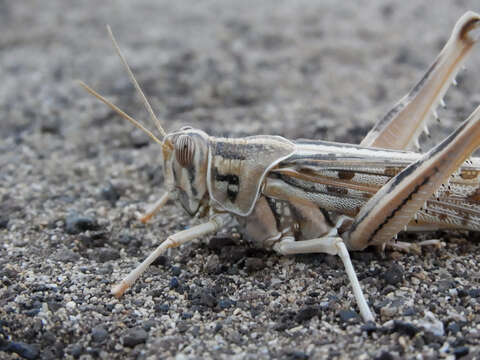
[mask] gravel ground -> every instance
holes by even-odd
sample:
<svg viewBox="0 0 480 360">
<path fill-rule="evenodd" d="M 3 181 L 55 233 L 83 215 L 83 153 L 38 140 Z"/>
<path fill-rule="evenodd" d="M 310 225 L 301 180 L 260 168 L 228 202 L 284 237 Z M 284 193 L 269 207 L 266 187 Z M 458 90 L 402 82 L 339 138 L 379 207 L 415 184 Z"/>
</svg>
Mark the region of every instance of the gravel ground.
<svg viewBox="0 0 480 360">
<path fill-rule="evenodd" d="M 480 358 L 480 238 L 474 233 L 439 233 L 402 235 L 404 239 L 436 238 L 446 242 L 444 248 L 425 248 L 422 255 L 388 252 L 383 256 L 371 251 L 351 254 L 365 293 L 377 316 L 377 325 L 361 323 L 343 266 L 338 258 L 322 255 L 283 257 L 253 249 L 236 236 L 235 229 L 176 250 L 157 261 L 120 301 L 109 295 L 110 287 L 147 255 L 161 239 L 193 223 L 177 204 L 169 203 L 159 216 L 145 227 L 134 216 L 162 194 L 163 178 L 158 146 L 80 89 L 73 79 L 81 78 L 141 120 L 148 119 L 110 43 L 104 25 L 110 23 L 133 68 L 168 130 L 189 124 L 215 135 L 241 136 L 263 133 L 358 143 L 372 125 L 418 80 L 441 48 L 459 16 L 468 9 L 479 11 L 478 1 L 435 1 L 435 9 L 420 1 L 339 2 L 335 1 L 188 1 L 120 0 L 112 2 L 56 0 L 33 2 L 0 0 L 0 359 L 114 358 L 316 359 Z M 435 141 L 445 135 L 480 103 L 480 55 L 477 49 L 459 79 L 459 87 L 451 89 L 446 96 L 447 108 L 441 111 L 442 125 L 431 130 Z"/>
</svg>

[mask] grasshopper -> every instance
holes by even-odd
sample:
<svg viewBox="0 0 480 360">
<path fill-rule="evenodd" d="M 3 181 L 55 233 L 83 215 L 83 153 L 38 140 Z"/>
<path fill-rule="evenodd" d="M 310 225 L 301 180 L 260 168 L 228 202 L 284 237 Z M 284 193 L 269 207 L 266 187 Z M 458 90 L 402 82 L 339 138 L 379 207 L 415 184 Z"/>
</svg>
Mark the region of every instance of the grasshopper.
<svg viewBox="0 0 480 360">
<path fill-rule="evenodd" d="M 245 237 L 256 246 L 285 255 L 308 253 L 326 253 L 339 256 L 344 264 L 355 298 L 364 321 L 373 321 L 374 317 L 363 294 L 348 252 L 359 251 L 371 246 L 396 246 L 396 235 L 402 231 L 453 229 L 480 230 L 480 158 L 470 158 L 473 151 L 480 146 L 480 106 L 450 135 L 426 153 L 419 152 L 418 139 L 430 119 L 437 117 L 436 109 L 474 45 L 480 38 L 480 15 L 468 11 L 457 22 L 447 43 L 421 80 L 373 128 L 359 145 L 312 140 L 290 140 L 277 136 L 261 135 L 235 139 L 213 137 L 198 129 L 187 127 L 168 133 L 163 129 L 129 67 L 110 29 L 109 34 L 117 52 L 159 132 L 160 138 L 85 84 L 80 83 L 87 91 L 145 132 L 162 147 L 163 167 L 168 190 L 141 219 L 145 223 L 170 199 L 178 200 L 187 213 L 198 218 L 208 218 L 205 222 L 170 236 L 120 283 L 112 288 L 112 293 L 119 298 L 157 257 L 168 250 L 236 223 L 240 224 Z"/>
</svg>

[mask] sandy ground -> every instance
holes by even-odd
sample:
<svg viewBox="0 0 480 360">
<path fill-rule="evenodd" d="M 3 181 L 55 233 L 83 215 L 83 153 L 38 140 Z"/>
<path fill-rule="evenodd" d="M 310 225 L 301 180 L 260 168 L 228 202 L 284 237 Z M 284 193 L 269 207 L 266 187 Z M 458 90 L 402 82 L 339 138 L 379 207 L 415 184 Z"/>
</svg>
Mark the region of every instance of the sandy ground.
<svg viewBox="0 0 480 360">
<path fill-rule="evenodd" d="M 0 1 L 0 359 L 114 358 L 315 359 L 480 358 L 480 245 L 474 233 L 433 233 L 420 238 L 438 238 L 447 243 L 442 249 L 426 248 L 422 255 L 387 252 L 383 258 L 372 251 L 351 254 L 365 293 L 377 316 L 376 326 L 361 323 L 341 261 L 325 255 L 285 257 L 253 249 L 235 238 L 234 229 L 202 242 L 198 241 L 160 259 L 120 301 L 110 296 L 109 289 L 167 236 L 193 223 L 177 204 L 171 202 L 149 226 L 141 225 L 134 215 L 162 194 L 163 177 L 158 146 L 80 89 L 73 79 L 83 79 L 146 124 L 148 119 L 108 39 L 104 24 L 110 23 L 133 68 L 168 131 L 189 124 L 215 135 L 238 136 L 268 134 L 358 143 L 372 125 L 420 78 L 445 42 L 456 20 L 468 9 L 479 11 L 478 1 L 437 1 L 434 8 L 418 1 L 321 2 L 312 0 L 288 1 L 72 1 L 56 0 L 38 2 Z M 459 78 L 459 86 L 446 94 L 447 108 L 440 111 L 443 125 L 432 128 L 434 142 L 452 130 L 480 101 L 480 53 L 477 49 Z M 411 234 L 402 238 L 415 241 L 421 237 Z"/>
</svg>

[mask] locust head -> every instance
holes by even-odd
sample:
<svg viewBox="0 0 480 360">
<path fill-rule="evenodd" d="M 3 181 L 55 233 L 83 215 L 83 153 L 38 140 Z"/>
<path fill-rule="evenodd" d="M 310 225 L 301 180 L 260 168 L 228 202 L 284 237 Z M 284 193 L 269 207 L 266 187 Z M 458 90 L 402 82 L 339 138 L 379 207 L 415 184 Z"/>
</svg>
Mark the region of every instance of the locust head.
<svg viewBox="0 0 480 360">
<path fill-rule="evenodd" d="M 189 215 L 193 216 L 197 213 L 201 206 L 208 204 L 206 177 L 208 165 L 208 136 L 205 132 L 189 127 L 184 127 L 179 131 L 169 134 L 164 138 L 163 145 L 164 172 L 165 172 L 166 185 L 172 194 L 176 195 L 182 206 Z"/>
</svg>

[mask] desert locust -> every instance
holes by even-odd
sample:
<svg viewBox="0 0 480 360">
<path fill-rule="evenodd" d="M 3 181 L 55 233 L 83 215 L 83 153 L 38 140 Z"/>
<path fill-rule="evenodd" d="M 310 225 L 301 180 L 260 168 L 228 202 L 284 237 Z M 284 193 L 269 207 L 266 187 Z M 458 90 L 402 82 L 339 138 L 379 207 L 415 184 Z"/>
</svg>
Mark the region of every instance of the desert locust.
<svg viewBox="0 0 480 360">
<path fill-rule="evenodd" d="M 168 133 L 163 129 L 135 79 L 110 30 L 110 35 L 117 51 L 159 132 L 158 137 L 106 99 L 83 83 L 83 87 L 119 114 L 144 131 L 161 146 L 167 191 L 141 220 L 146 222 L 170 199 L 177 200 L 190 216 L 206 218 L 205 222 L 170 236 L 149 256 L 111 291 L 119 298 L 157 257 L 170 248 L 177 247 L 193 239 L 213 233 L 234 223 L 240 224 L 246 238 L 256 246 L 285 255 L 308 253 L 326 253 L 339 256 L 345 266 L 361 315 L 365 321 L 375 320 L 363 294 L 348 252 L 359 251 L 371 246 L 382 248 L 388 245 L 395 246 L 396 235 L 402 231 L 453 229 L 480 230 L 480 158 L 469 158 L 480 143 L 480 105 L 456 130 L 426 153 L 419 152 L 418 141 L 421 131 L 426 131 L 428 120 L 437 117 L 435 108 L 443 103 L 443 97 L 480 35 L 480 15 L 468 11 L 457 22 L 447 43 L 421 80 L 373 128 L 359 145 L 312 140 L 290 140 L 277 136 L 261 135 L 235 139 L 213 137 L 198 129 L 187 127 Z"/>
</svg>

